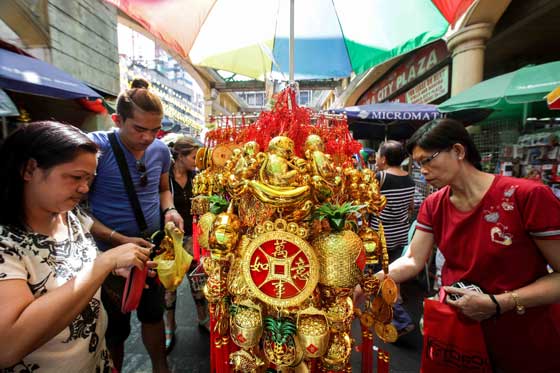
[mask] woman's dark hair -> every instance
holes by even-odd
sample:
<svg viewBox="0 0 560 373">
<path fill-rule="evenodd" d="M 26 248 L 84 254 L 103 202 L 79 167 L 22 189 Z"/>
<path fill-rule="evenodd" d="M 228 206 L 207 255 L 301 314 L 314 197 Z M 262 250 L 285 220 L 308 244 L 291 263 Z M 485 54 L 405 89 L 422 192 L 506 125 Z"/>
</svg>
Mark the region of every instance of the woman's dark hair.
<svg viewBox="0 0 560 373">
<path fill-rule="evenodd" d="M 382 143 L 379 148 L 379 156 L 386 158 L 386 163 L 390 166 L 400 166 L 401 164 L 407 156 L 403 146 L 401 143 L 393 140 L 389 140 Z"/>
<path fill-rule="evenodd" d="M 472 139 L 462 123 L 450 118 L 437 119 L 425 125 L 416 131 L 407 142 L 407 150 L 409 154 L 412 154 L 413 149 L 417 146 L 425 150 L 432 151 L 441 151 L 451 149 L 453 145 L 458 143 L 464 146 L 466 154 L 466 160 L 476 168 L 481 170 L 481 156 Z"/>
<path fill-rule="evenodd" d="M 171 151 L 174 159 L 176 160 L 180 154 L 187 155 L 194 151 L 197 151 L 201 147 L 199 143 L 193 138 L 189 136 L 181 136 L 174 142 Z"/>
<path fill-rule="evenodd" d="M 138 80 L 133 81 L 132 88 L 124 91 L 118 96 L 116 106 L 116 112 L 121 118 L 123 122 L 128 118 L 132 118 L 134 109 L 163 115 L 163 107 L 161 101 L 157 95 L 148 90 L 148 88 Z"/>
<path fill-rule="evenodd" d="M 0 225 L 14 225 L 23 228 L 25 219 L 23 201 L 23 172 L 28 161 L 32 159 L 36 161 L 38 167 L 44 170 L 48 170 L 57 165 L 70 162 L 83 152 L 96 154 L 99 148 L 96 143 L 89 139 L 81 130 L 73 126 L 50 121 L 21 124 L 5 141 L 0 148 L 0 157 L 2 161 L 0 165 L 0 207 Z"/>
<path fill-rule="evenodd" d="M 150 85 L 150 83 L 146 79 L 139 77 L 137 77 L 132 80 L 130 84 L 130 88 L 141 88 L 148 89 Z"/>
</svg>

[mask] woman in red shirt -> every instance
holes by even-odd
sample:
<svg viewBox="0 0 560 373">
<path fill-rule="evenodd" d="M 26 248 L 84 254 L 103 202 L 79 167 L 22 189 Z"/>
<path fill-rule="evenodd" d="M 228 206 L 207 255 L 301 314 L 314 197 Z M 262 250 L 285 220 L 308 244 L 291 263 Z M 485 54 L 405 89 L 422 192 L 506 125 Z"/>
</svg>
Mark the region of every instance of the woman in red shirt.
<svg viewBox="0 0 560 373">
<path fill-rule="evenodd" d="M 442 282 L 447 293 L 462 295 L 458 300 L 446 299 L 448 303 L 469 318 L 480 321 L 491 361 L 497 372 L 560 372 L 560 273 L 560 202 L 547 186 L 533 181 L 489 174 L 480 171 L 480 156 L 463 124 L 451 119 L 440 119 L 418 130 L 408 142 L 407 148 L 428 183 L 441 189 L 427 198 L 419 212 L 417 230 L 413 238 L 409 252 L 390 266 L 389 274 L 397 282 L 401 282 L 421 271 L 434 245 L 438 246 L 446 260 L 442 273 Z M 484 289 L 485 293 L 449 287 L 457 281 L 471 282 Z M 547 264 L 553 269 L 552 274 L 547 271 Z"/>
</svg>

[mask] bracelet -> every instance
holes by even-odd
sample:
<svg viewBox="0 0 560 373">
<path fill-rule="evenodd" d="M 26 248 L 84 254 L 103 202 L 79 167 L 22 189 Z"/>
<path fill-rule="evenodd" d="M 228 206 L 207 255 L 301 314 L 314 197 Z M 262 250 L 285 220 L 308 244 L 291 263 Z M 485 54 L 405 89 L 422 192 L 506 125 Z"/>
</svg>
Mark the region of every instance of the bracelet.
<svg viewBox="0 0 560 373">
<path fill-rule="evenodd" d="M 163 210 L 162 215 L 164 215 L 165 216 L 167 212 L 174 210 L 176 211 L 176 208 L 174 206 L 170 206 L 172 207 L 169 207 Z"/>
<path fill-rule="evenodd" d="M 521 302 L 519 298 L 519 295 L 515 292 L 506 292 L 510 294 L 514 301 L 515 305 L 515 310 L 518 315 L 523 315 L 525 312 L 525 306 L 521 304 Z"/>
<path fill-rule="evenodd" d="M 115 231 L 117 230 L 113 229 L 110 234 L 109 237 L 109 242 L 112 242 L 113 235 L 117 232 Z"/>
<path fill-rule="evenodd" d="M 495 305 L 496 307 L 496 311 L 494 317 L 497 318 L 501 313 L 501 308 L 499 302 L 498 302 L 493 294 L 487 294 Z"/>
</svg>

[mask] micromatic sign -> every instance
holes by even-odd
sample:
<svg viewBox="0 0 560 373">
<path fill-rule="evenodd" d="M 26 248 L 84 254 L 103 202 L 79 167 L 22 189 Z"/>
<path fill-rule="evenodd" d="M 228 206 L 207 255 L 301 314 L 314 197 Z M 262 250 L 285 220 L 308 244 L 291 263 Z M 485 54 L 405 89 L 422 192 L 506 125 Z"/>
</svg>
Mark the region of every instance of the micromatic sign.
<svg viewBox="0 0 560 373">
<path fill-rule="evenodd" d="M 427 121 L 443 117 L 443 113 L 433 112 L 393 112 L 389 111 L 385 112 L 378 112 L 374 111 L 369 115 L 369 119 L 382 120 L 410 120 Z"/>
<path fill-rule="evenodd" d="M 389 97 L 407 84 L 422 76 L 432 68 L 445 59 L 448 55 L 447 47 L 444 41 L 439 41 L 421 49 L 402 63 L 388 75 L 368 89 L 358 101 L 357 105 L 371 104 L 385 101 Z"/>
</svg>

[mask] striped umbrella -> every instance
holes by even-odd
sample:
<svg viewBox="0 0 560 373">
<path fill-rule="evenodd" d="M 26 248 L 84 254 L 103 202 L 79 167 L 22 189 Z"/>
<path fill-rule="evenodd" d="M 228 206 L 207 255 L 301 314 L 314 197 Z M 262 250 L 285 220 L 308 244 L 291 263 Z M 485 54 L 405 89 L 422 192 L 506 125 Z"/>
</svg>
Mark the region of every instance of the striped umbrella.
<svg viewBox="0 0 560 373">
<path fill-rule="evenodd" d="M 293 29 L 294 66 L 292 71 L 296 80 L 309 79 L 334 79 L 348 77 L 352 72 L 359 74 L 380 63 L 441 38 L 447 31 L 449 27 L 472 4 L 472 0 L 197 0 L 105 0 L 120 8 L 126 14 L 141 24 L 158 39 L 194 64 L 228 71 L 261 80 L 268 78 L 286 80 L 290 71 L 289 55 L 291 25 Z"/>
</svg>

